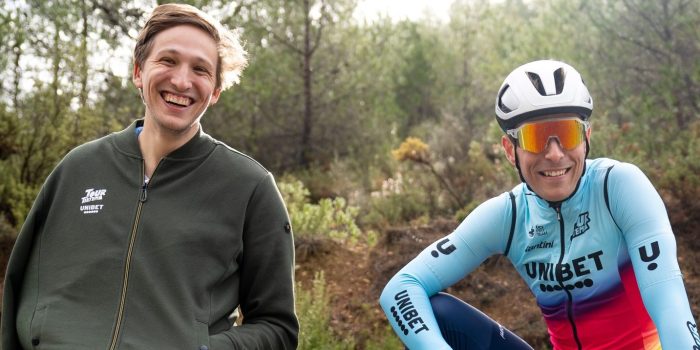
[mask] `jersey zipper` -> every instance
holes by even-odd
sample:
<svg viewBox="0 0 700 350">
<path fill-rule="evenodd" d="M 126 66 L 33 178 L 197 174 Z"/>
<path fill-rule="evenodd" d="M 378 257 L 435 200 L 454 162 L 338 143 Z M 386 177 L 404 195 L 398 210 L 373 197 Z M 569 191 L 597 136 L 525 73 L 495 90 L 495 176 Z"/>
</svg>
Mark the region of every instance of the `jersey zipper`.
<svg viewBox="0 0 700 350">
<path fill-rule="evenodd" d="M 148 186 L 152 181 L 152 176 L 151 177 L 148 182 L 145 182 L 145 163 L 142 163 L 141 181 L 144 181 L 144 182 L 141 188 L 135 217 L 130 234 L 129 239 L 126 258 L 124 267 L 122 288 L 121 290 L 116 321 L 108 350 L 114 350 L 117 348 L 117 344 L 121 330 L 128 286 L 131 263 L 136 236 L 137 231 L 141 216 L 142 208 L 147 199 L 147 194 Z M 152 175 L 155 174 L 155 169 L 154 171 Z"/>
<path fill-rule="evenodd" d="M 560 228 L 560 237 L 561 247 L 559 261 L 557 265 L 557 281 L 559 285 L 566 294 L 567 296 L 566 310 L 568 319 L 571 325 L 574 339 L 577 345 L 577 349 L 581 350 L 582 346 L 579 337 L 578 337 L 576 325 L 574 321 L 573 310 L 573 297 L 570 291 L 566 287 L 563 282 L 563 276 L 562 278 L 561 268 L 565 254 L 566 249 L 565 230 L 565 226 L 561 211 L 561 202 L 552 205 L 557 214 L 557 218 Z"/>
</svg>

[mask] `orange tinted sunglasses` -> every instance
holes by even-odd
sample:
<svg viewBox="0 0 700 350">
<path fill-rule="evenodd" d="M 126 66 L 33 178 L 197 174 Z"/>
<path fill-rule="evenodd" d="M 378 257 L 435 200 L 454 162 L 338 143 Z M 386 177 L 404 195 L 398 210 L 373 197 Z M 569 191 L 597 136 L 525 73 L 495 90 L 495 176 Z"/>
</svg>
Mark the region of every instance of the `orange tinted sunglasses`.
<svg viewBox="0 0 700 350">
<path fill-rule="evenodd" d="M 542 121 L 524 124 L 516 129 L 508 130 L 507 133 L 512 137 L 516 139 L 520 147 L 525 150 L 532 153 L 541 153 L 546 149 L 549 139 L 553 137 L 558 139 L 561 146 L 567 150 L 572 150 L 585 140 L 585 132 L 588 127 L 588 123 L 576 118 L 565 119 Z"/>
</svg>

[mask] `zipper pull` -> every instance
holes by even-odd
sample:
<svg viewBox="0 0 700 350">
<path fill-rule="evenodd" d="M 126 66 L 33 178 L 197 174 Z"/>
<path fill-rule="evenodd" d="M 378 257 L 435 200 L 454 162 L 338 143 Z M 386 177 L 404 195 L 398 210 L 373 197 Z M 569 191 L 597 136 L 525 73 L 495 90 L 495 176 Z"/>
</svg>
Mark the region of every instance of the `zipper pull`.
<svg viewBox="0 0 700 350">
<path fill-rule="evenodd" d="M 141 189 L 141 195 L 139 200 L 143 203 L 144 202 L 146 202 L 147 198 L 147 185 L 145 182 Z"/>
<path fill-rule="evenodd" d="M 555 210 L 557 214 L 557 220 L 560 221 L 561 221 L 561 217 L 560 206 L 556 206 L 555 209 Z"/>
</svg>

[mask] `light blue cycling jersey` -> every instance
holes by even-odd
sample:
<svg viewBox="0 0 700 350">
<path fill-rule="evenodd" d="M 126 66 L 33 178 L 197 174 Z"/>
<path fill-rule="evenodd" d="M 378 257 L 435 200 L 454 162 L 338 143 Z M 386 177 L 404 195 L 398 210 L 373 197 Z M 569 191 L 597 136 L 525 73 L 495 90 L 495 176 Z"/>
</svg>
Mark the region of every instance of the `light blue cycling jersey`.
<svg viewBox="0 0 700 350">
<path fill-rule="evenodd" d="M 380 298 L 380 303 L 395 331 L 410 349 L 450 349 L 441 335 L 430 306 L 429 297 L 459 281 L 494 253 L 506 255 L 534 294 L 546 322 L 551 341 L 555 349 L 635 349 L 700 350 L 700 338 L 689 304 L 676 256 L 676 244 L 663 202 L 651 183 L 636 166 L 608 159 L 586 160 L 586 169 L 573 195 L 555 206 L 539 197 L 524 184 L 517 185 L 512 191 L 486 201 L 478 207 L 449 235 L 431 244 L 389 281 Z"/>
</svg>

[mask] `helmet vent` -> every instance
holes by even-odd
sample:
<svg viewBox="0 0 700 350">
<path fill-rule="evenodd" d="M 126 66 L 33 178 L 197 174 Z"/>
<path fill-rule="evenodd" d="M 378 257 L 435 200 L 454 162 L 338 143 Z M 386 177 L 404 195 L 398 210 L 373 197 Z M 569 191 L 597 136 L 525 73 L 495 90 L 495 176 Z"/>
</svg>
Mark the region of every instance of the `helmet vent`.
<svg viewBox="0 0 700 350">
<path fill-rule="evenodd" d="M 546 96 L 546 92 L 545 92 L 543 84 L 539 75 L 535 73 L 529 72 L 527 72 L 528 77 L 535 88 L 538 91 L 540 95 L 545 96 Z"/>
<path fill-rule="evenodd" d="M 509 85 L 505 85 L 501 90 L 498 97 L 498 108 L 505 113 L 509 113 L 513 110 L 507 106 L 503 103 L 503 97 L 509 88 Z"/>
<path fill-rule="evenodd" d="M 554 77 L 556 92 L 556 94 L 561 94 L 563 90 L 566 75 L 564 70 L 563 67 L 558 68 L 554 73 Z"/>
</svg>

